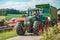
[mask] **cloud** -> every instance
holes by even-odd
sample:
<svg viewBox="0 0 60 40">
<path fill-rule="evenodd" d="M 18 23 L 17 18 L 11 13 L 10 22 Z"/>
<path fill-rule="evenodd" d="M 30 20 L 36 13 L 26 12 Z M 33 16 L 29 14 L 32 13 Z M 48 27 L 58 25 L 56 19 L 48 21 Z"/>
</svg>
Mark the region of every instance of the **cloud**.
<svg viewBox="0 0 60 40">
<path fill-rule="evenodd" d="M 0 0 L 0 2 L 5 2 L 9 1 L 18 2 L 28 2 L 32 0 Z"/>
<path fill-rule="evenodd" d="M 34 8 L 35 4 L 37 4 L 37 2 L 29 1 L 31 2 L 13 2 L 7 1 L 9 2 L 6 2 L 2 4 L 0 4 L 0 8 L 12 8 L 20 10 L 22 10 L 30 8 Z"/>
<path fill-rule="evenodd" d="M 2 3 L 0 3 L 0 9 L 3 8 L 11 8 L 9 9 L 13 8 L 19 10 L 25 10 L 29 8 L 34 8 L 36 4 L 50 4 L 54 6 L 56 6 L 56 1 L 52 0 L 32 0 L 28 2 L 18 2 L 10 1 Z M 55 3 L 54 4 L 54 2 L 55 2 Z M 57 4 L 58 4 L 58 3 L 57 2 Z"/>
</svg>

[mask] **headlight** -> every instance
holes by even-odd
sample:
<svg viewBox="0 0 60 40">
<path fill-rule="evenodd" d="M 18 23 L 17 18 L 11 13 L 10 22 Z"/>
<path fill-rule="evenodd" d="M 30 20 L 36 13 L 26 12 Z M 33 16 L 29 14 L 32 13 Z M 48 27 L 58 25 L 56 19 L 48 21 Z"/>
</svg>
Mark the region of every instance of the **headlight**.
<svg viewBox="0 0 60 40">
<path fill-rule="evenodd" d="M 48 18 L 49 22 L 51 19 L 49 16 Z"/>
</svg>

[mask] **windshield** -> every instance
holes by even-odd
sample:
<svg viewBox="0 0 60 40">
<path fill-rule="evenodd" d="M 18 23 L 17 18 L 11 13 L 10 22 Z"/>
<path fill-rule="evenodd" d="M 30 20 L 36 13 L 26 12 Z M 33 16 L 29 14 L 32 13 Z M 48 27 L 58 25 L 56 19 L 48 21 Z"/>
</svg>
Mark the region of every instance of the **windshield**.
<svg viewBox="0 0 60 40">
<path fill-rule="evenodd" d="M 43 15 L 43 10 L 39 9 L 40 10 L 32 10 L 28 11 L 27 15 L 30 16 L 34 16 L 35 14 L 42 15 Z"/>
<path fill-rule="evenodd" d="M 32 16 L 37 12 L 33 11 L 29 11 L 28 14 L 28 16 Z"/>
</svg>

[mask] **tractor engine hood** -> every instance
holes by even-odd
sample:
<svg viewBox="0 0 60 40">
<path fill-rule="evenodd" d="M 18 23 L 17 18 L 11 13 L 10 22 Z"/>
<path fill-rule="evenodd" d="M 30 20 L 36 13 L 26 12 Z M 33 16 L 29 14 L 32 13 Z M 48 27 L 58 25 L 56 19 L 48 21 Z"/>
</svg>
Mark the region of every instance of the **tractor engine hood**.
<svg viewBox="0 0 60 40">
<path fill-rule="evenodd" d="M 29 25 L 31 21 L 30 20 L 35 16 L 29 16 L 25 18 L 24 24 L 25 24 Z"/>
<path fill-rule="evenodd" d="M 26 17 L 27 22 L 28 21 L 32 19 L 33 18 L 35 17 L 33 16 L 30 16 Z"/>
</svg>

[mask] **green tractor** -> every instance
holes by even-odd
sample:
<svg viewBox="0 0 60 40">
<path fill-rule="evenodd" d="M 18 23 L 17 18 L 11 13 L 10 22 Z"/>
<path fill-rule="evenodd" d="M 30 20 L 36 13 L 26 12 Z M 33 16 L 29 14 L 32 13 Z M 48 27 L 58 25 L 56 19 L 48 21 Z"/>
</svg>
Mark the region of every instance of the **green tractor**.
<svg viewBox="0 0 60 40">
<path fill-rule="evenodd" d="M 38 34 L 42 31 L 44 26 L 45 26 L 45 23 L 47 19 L 47 17 L 43 15 L 43 11 L 44 10 L 40 9 L 34 8 L 36 9 L 29 9 L 26 15 L 26 17 L 23 17 L 19 19 L 21 20 L 17 21 L 16 27 L 16 31 L 18 35 L 24 35 L 26 30 L 27 30 L 27 32 L 31 33 Z"/>
</svg>

